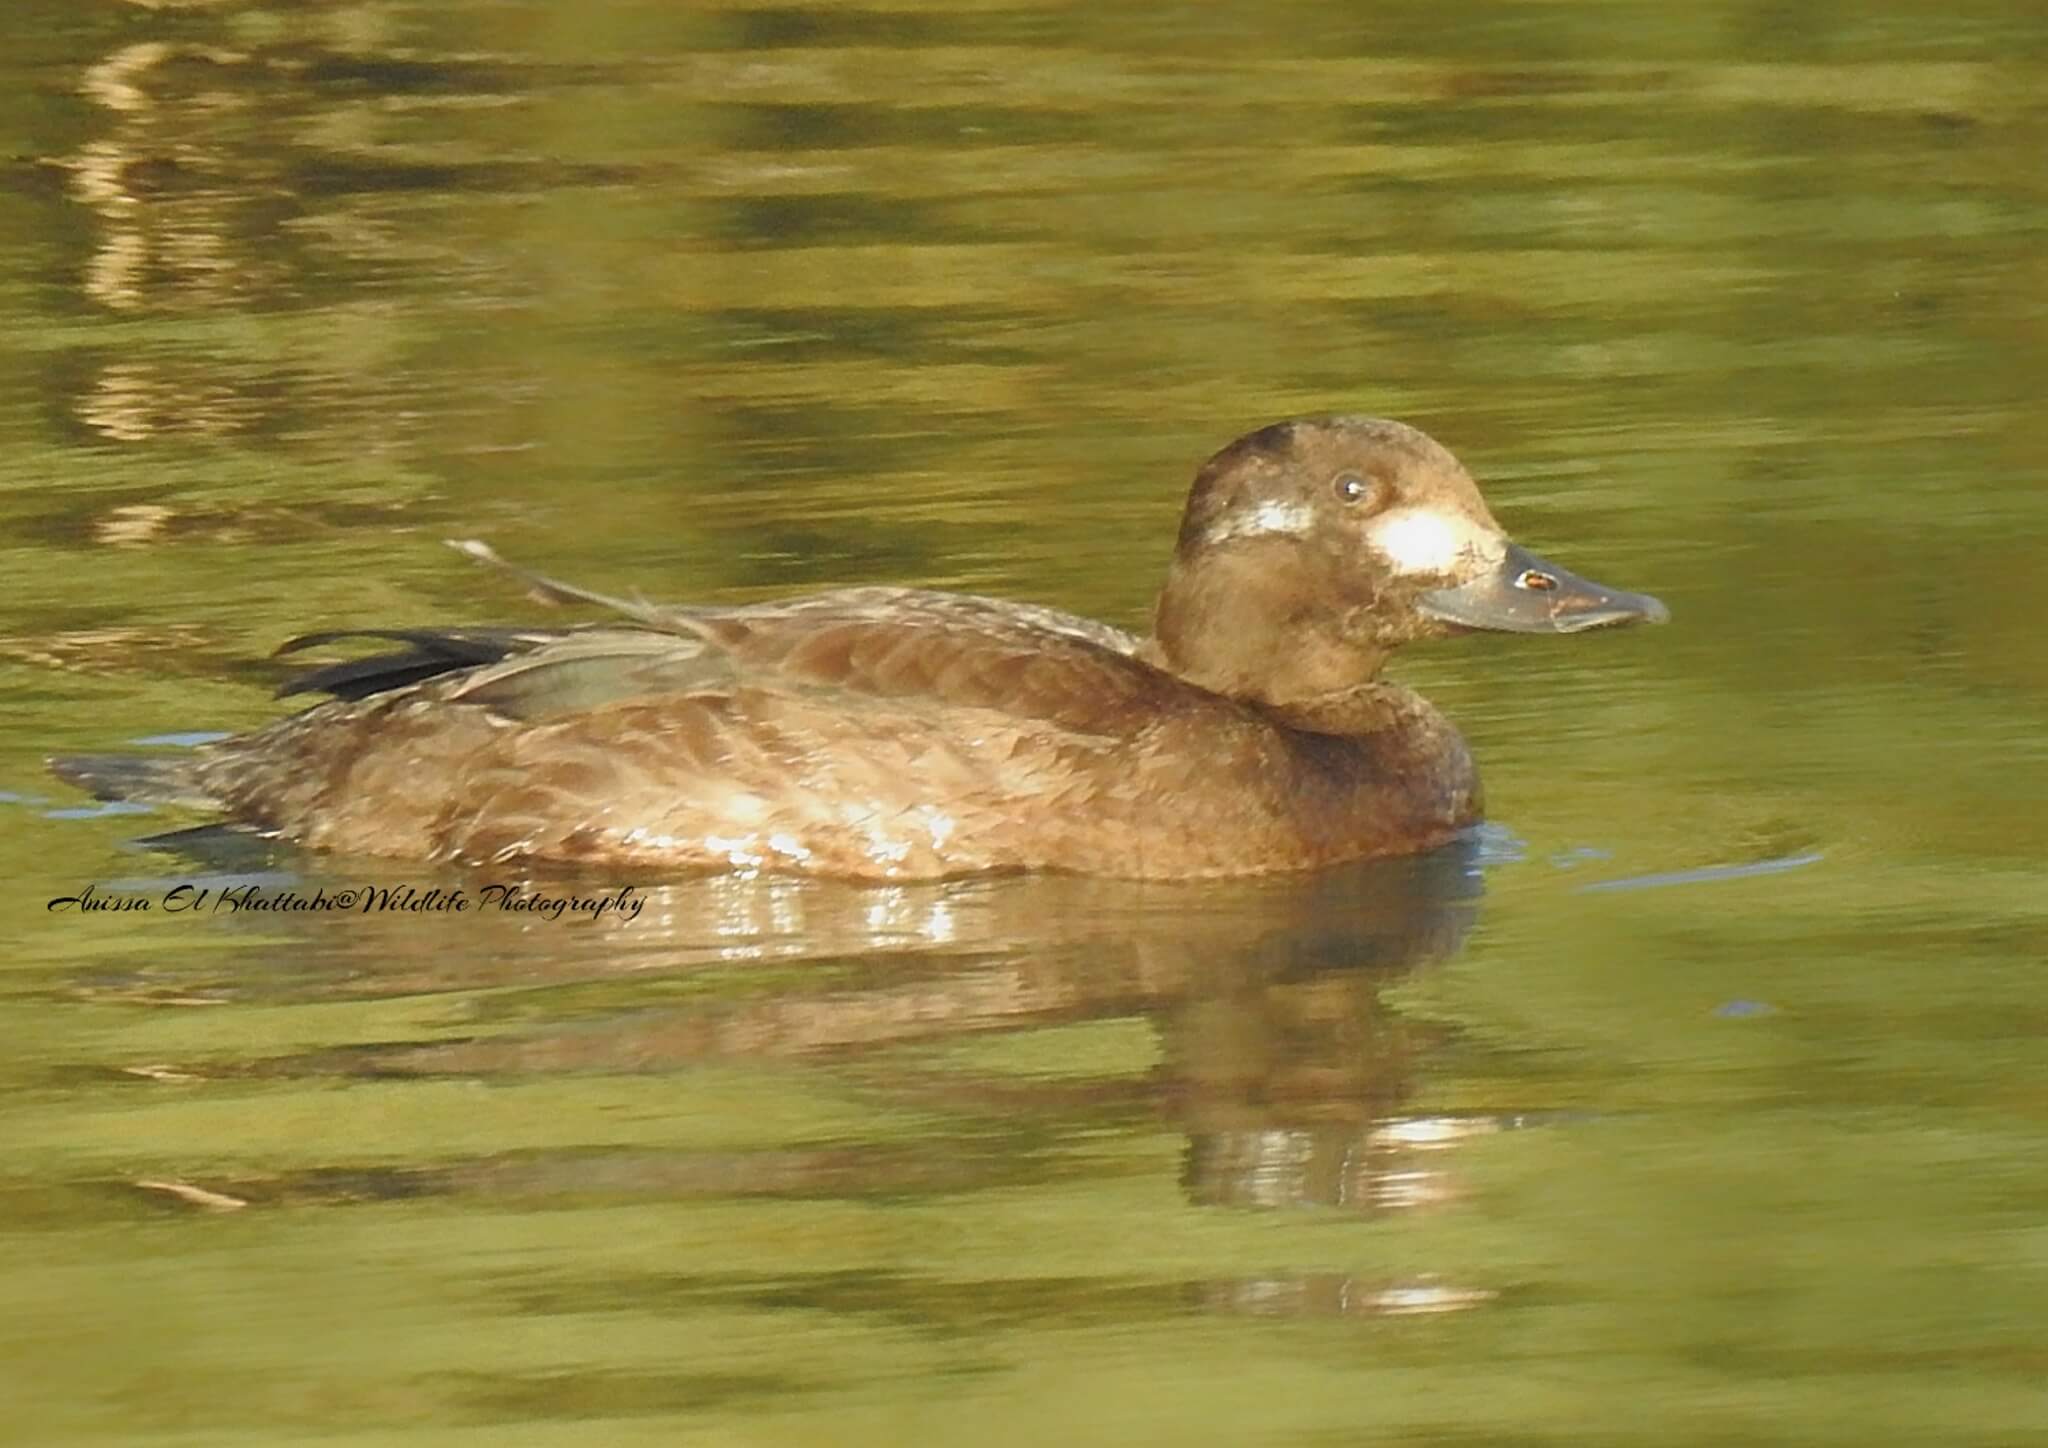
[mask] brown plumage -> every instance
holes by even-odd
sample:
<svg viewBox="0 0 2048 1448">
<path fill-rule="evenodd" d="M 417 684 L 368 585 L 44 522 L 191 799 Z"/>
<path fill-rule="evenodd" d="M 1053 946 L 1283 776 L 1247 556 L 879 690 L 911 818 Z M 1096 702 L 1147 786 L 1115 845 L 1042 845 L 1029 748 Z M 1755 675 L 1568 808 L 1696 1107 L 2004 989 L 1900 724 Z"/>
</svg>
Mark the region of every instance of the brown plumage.
<svg viewBox="0 0 2048 1448">
<path fill-rule="evenodd" d="M 1663 615 L 1661 604 L 1589 585 L 1508 545 L 1456 460 L 1420 433 L 1391 422 L 1338 418 L 1275 425 L 1221 451 L 1197 477 L 1151 639 L 1048 608 L 915 589 L 861 588 L 744 607 L 665 607 L 613 599 L 526 574 L 544 594 L 610 609 L 616 620 L 576 629 L 434 629 L 370 632 L 405 648 L 314 670 L 287 688 L 337 697 L 258 731 L 161 762 L 118 757 L 56 761 L 57 772 L 106 794 L 197 804 L 318 849 L 476 864 L 539 860 L 668 870 L 762 868 L 890 880 L 1034 867 L 1165 879 L 1259 873 L 1434 847 L 1479 817 L 1477 776 L 1458 733 L 1419 696 L 1375 677 L 1388 652 L 1407 640 L 1474 626 L 1558 632 Z M 331 643 L 345 634 L 317 634 L 285 647 Z"/>
</svg>

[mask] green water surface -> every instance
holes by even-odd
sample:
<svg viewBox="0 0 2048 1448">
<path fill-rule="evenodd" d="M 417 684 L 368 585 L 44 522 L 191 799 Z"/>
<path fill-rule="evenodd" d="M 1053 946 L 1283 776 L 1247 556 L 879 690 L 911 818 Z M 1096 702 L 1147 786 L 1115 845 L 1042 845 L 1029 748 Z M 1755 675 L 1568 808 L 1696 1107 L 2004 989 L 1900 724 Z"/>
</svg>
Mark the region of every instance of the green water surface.
<svg viewBox="0 0 2048 1448">
<path fill-rule="evenodd" d="M 13 0 L 0 20 L 0 571 L 0 1019 L 0 1436 L 34 1444 L 410 1444 L 2008 1445 L 2048 1441 L 2048 430 L 2048 13 L 2017 3 L 1008 4 L 469 0 Z M 873 889 L 774 879 L 640 882 L 637 919 L 456 913 L 51 912 L 52 898 L 259 885 L 468 887 L 479 881 L 235 848 L 171 855 L 132 842 L 195 817 L 104 813 L 43 773 L 43 756 L 273 718 L 268 650 L 308 626 L 558 619 L 439 546 L 460 535 L 609 591 L 738 600 L 848 582 L 903 581 L 1043 601 L 1143 628 L 1192 467 L 1238 432 L 1317 410 L 1404 417 L 1459 452 L 1520 540 L 1594 577 L 1663 596 L 1671 627 L 1565 640 L 1475 638 L 1405 655 L 1395 670 L 1461 722 L 1485 771 L 1492 823 L 1445 855 L 1299 880 L 1194 888 L 1031 878 Z"/>
</svg>

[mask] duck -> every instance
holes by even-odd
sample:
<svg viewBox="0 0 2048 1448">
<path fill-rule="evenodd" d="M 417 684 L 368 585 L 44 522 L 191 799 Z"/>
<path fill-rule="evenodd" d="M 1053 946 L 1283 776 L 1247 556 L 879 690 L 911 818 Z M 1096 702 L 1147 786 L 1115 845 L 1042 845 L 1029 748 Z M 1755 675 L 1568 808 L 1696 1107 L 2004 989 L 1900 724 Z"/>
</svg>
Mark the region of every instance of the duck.
<svg viewBox="0 0 2048 1448">
<path fill-rule="evenodd" d="M 1443 713 L 1381 671 L 1403 645 L 1474 631 L 1569 635 L 1669 618 L 1658 599 L 1590 582 L 1512 543 L 1458 459 L 1421 430 L 1389 419 L 1341 415 L 1293 419 L 1253 430 L 1214 453 L 1194 476 L 1148 636 L 1044 605 L 908 587 L 860 586 L 761 603 L 667 605 L 610 596 L 513 566 L 476 539 L 451 544 L 550 601 L 602 609 L 597 621 L 563 627 L 374 627 L 306 633 L 281 645 L 279 655 L 366 639 L 380 650 L 301 671 L 279 694 L 328 696 L 298 713 L 175 756 L 91 755 L 51 760 L 54 773 L 105 798 L 210 810 L 232 824 L 318 851 L 455 866 L 602 869 L 661 874 L 762 870 L 882 882 L 1032 870 L 1169 881 L 1272 874 L 1437 849 L 1481 820 L 1482 792 L 1470 749 Z"/>
</svg>

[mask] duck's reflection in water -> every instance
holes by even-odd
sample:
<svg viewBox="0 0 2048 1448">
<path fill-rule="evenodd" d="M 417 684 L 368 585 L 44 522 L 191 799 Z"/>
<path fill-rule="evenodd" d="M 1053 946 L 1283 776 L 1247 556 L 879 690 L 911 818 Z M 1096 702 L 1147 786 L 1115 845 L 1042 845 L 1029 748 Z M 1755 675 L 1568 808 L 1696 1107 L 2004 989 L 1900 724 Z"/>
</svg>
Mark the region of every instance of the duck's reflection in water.
<svg viewBox="0 0 2048 1448">
<path fill-rule="evenodd" d="M 1150 1132 L 1164 1121 L 1185 1136 L 1182 1188 L 1196 1205 L 1391 1213 L 1446 1199 L 1445 1148 L 1502 1123 L 1479 1117 L 1430 1117 L 1407 1110 L 1436 1031 L 1384 1006 L 1382 989 L 1459 948 L 1481 891 L 1475 842 L 1425 856 L 1278 879 L 1171 885 L 1039 876 L 861 889 L 802 879 L 721 877 L 634 888 L 643 911 L 577 925 L 493 909 L 458 914 L 265 917 L 263 935 L 216 996 L 283 1002 L 436 994 L 466 1005 L 464 1032 L 255 1059 L 154 1065 L 158 1080 L 448 1078 L 516 1083 L 781 1061 L 838 1073 L 878 1108 L 929 1113 L 930 1134 L 708 1151 L 608 1147 L 492 1152 L 371 1171 L 313 1168 L 279 1177 L 188 1183 L 237 1202 L 306 1203 L 449 1194 L 495 1198 L 861 1196 L 970 1191 L 1033 1181 L 1049 1168 L 1027 1138 L 1059 1134 L 1062 1123 Z M 1204 1307 L 1249 1312 L 1417 1312 L 1471 1305 L 1473 1294 L 1432 1282 L 1368 1283 L 1312 1275 L 1198 1284 Z M 1096 1074 L 962 1067 L 972 1041 L 1093 1022 L 1148 1025 L 1154 1049 Z M 542 895 L 603 892 L 611 883 L 533 880 L 523 886 Z M 679 1078 L 675 1109 L 689 1110 L 688 1082 Z"/>
</svg>

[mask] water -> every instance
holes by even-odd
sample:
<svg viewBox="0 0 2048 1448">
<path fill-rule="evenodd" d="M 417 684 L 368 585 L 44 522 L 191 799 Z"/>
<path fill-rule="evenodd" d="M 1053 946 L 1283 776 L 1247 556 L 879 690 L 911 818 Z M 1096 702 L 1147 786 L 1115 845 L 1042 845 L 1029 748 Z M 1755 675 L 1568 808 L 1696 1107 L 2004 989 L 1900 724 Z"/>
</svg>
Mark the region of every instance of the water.
<svg viewBox="0 0 2048 1448">
<path fill-rule="evenodd" d="M 2048 359 L 2048 21 L 2014 5 L 890 6 L 18 3 L 5 18 L 0 296 L 12 386 L 0 392 L 6 920 L 0 1361 L 10 1418 L 41 1443 L 913 1442 L 2009 1444 L 2048 1440 L 2043 1059 L 2048 655 L 2034 586 L 2048 568 L 2039 382 Z M 463 535 L 595 587 L 735 599 L 856 581 L 911 581 L 1045 601 L 1141 627 L 1193 463 L 1251 425 L 1317 409 L 1403 416 L 1460 452 L 1520 540 L 1580 571 L 1666 598 L 1671 628 L 1573 640 L 1473 639 L 1404 657 L 1397 670 L 1461 721 L 1486 774 L 1493 825 L 1459 852 L 1300 880 L 1197 889 L 1029 879 L 870 890 L 771 879 L 644 883 L 635 920 L 504 911 L 295 915 L 46 911 L 80 892 L 479 886 L 199 838 L 172 854 L 131 842 L 199 820 L 94 810 L 42 772 L 42 756 L 271 718 L 269 649 L 309 625 L 539 617 L 436 540 Z"/>
</svg>

